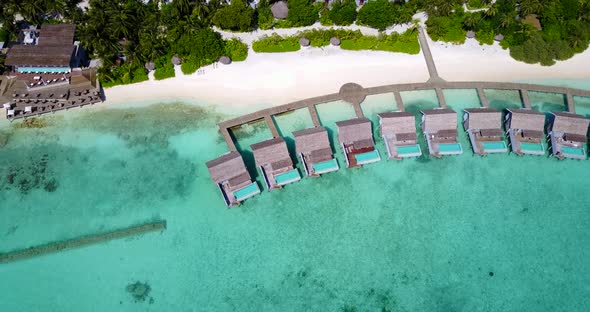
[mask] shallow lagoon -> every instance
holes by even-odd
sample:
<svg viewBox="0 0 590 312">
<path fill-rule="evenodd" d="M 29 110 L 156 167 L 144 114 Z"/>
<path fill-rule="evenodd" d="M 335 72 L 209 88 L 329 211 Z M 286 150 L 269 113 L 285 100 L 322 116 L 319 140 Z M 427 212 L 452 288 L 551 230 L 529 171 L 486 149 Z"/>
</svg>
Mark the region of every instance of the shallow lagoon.
<svg viewBox="0 0 590 312">
<path fill-rule="evenodd" d="M 342 169 L 318 179 L 309 178 L 253 198 L 240 207 L 228 210 L 210 180 L 204 163 L 227 150 L 215 126 L 218 121 L 233 117 L 193 103 L 169 103 L 149 105 L 123 105 L 115 109 L 94 108 L 49 116 L 43 129 L 21 129 L 8 125 L 1 130 L 0 169 L 0 251 L 4 251 L 114 229 L 161 218 L 168 221 L 167 231 L 8 264 L 0 264 L 0 311 L 444 311 L 589 311 L 590 271 L 589 256 L 590 200 L 587 195 L 590 162 L 560 161 L 545 157 L 518 157 L 510 155 L 473 156 L 465 134 L 460 135 L 465 154 L 436 160 L 429 157 L 400 161 L 383 161 L 358 169 Z M 253 174 L 249 144 L 271 137 L 263 124 L 252 124 L 233 132 Z M 320 121 L 335 135 L 335 122 L 355 116 L 348 104 L 337 102 L 318 106 Z M 310 125 L 309 113 L 302 111 L 276 117 L 275 122 L 292 147 L 291 132 Z M 377 112 L 396 110 L 392 95 L 369 97 L 361 107 L 377 128 Z M 470 90 L 444 91 L 449 107 L 455 110 L 478 106 L 477 94 Z M 401 93 L 408 112 L 437 106 L 433 92 Z M 519 104 L 510 92 L 488 90 L 491 106 L 502 108 Z M 136 302 L 125 288 L 136 281 L 149 283 L 151 300 Z M 559 97 L 534 94 L 531 99 L 540 110 L 560 108 Z M 578 112 L 590 115 L 590 101 L 580 102 Z M 590 81 L 566 82 L 560 82 L 590 88 Z M 387 156 L 381 139 L 375 138 L 383 159 Z M 341 167 L 345 163 L 341 151 L 335 148 Z"/>
</svg>

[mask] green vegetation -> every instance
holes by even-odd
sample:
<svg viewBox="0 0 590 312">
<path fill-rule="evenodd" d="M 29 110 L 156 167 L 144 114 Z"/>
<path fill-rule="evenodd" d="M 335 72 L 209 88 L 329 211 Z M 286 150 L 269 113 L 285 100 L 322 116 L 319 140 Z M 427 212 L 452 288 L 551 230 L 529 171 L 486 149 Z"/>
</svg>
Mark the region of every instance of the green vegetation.
<svg viewBox="0 0 590 312">
<path fill-rule="evenodd" d="M 234 38 L 225 42 L 224 51 L 225 49 L 225 55 L 229 57 L 234 62 L 238 62 L 243 61 L 247 58 L 248 52 L 248 46 L 244 43 L 239 40 Z"/>
<path fill-rule="evenodd" d="M 431 16 L 426 22 L 428 33 L 433 40 L 437 41 L 441 41 L 459 44 L 465 42 L 466 31 L 463 27 L 465 16 L 463 8 L 459 6 L 453 13 L 448 16 Z"/>
<path fill-rule="evenodd" d="M 407 3 L 391 2 L 388 0 L 375 0 L 366 2 L 358 12 L 358 24 L 375 28 L 383 31 L 388 27 L 397 24 L 407 23 L 411 22 L 412 18 L 416 11 L 416 7 L 413 1 Z"/>
<path fill-rule="evenodd" d="M 171 60 L 172 59 L 167 56 L 163 56 L 159 58 L 158 58 L 155 63 L 156 65 L 156 69 L 154 73 L 154 78 L 157 80 L 162 80 L 168 78 L 174 77 L 175 75 L 174 65 L 172 64 Z"/>
<path fill-rule="evenodd" d="M 102 88 L 108 88 L 117 85 L 128 84 L 135 83 L 143 81 L 148 80 L 147 72 L 143 65 L 131 63 L 125 63 L 119 66 L 108 67 L 104 66 L 99 68 L 98 72 L 101 82 Z"/>
<path fill-rule="evenodd" d="M 270 8 L 269 0 L 262 0 L 258 3 L 257 10 L 257 23 L 259 28 L 263 30 L 266 30 L 272 28 L 274 24 L 274 17 Z"/>
<path fill-rule="evenodd" d="M 213 24 L 225 30 L 240 31 L 247 31 L 253 29 L 254 19 L 254 9 L 244 0 L 232 0 L 230 5 L 225 5 L 213 15 Z"/>
<path fill-rule="evenodd" d="M 490 1 L 491 0 L 468 0 L 466 3 L 467 8 L 471 10 L 475 9 L 479 9 L 484 8 L 487 6 Z"/>
<path fill-rule="evenodd" d="M 289 0 L 288 3 L 289 13 L 288 11 L 287 21 L 291 27 L 308 26 L 314 24 L 318 20 L 319 16 L 319 7 L 315 5 L 313 0 Z"/>
<path fill-rule="evenodd" d="M 332 4 L 331 10 L 327 11 L 327 15 L 329 19 L 333 24 L 337 25 L 341 25 L 345 26 L 350 25 L 356 20 L 357 16 L 357 8 L 355 0 L 335 0 Z"/>
<path fill-rule="evenodd" d="M 348 50 L 374 50 L 415 54 L 419 53 L 420 47 L 418 42 L 416 30 L 413 28 L 402 34 L 392 33 L 391 35 L 369 36 L 363 35 L 360 31 L 356 31 L 335 29 L 321 30 L 316 29 L 301 32 L 294 36 L 282 37 L 276 34 L 272 36 L 253 42 L 253 48 L 255 52 L 290 52 L 299 50 L 300 46 L 298 42 L 299 38 L 304 37 L 309 39 L 311 46 L 318 47 L 326 46 L 330 44 L 330 38 L 337 37 L 341 39 L 341 48 Z"/>
<path fill-rule="evenodd" d="M 282 52 L 291 52 L 300 50 L 300 45 L 298 41 L 298 37 L 294 36 L 284 38 L 275 33 L 270 36 L 266 36 L 252 43 L 252 47 L 255 52 L 263 52 L 267 53 Z"/>
</svg>

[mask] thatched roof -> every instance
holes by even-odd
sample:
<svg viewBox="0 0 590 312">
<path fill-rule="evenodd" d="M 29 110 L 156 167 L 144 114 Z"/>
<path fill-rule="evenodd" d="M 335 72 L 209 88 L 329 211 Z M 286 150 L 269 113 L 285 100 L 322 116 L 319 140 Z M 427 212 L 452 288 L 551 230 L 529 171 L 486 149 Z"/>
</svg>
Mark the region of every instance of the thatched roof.
<svg viewBox="0 0 590 312">
<path fill-rule="evenodd" d="M 545 116 L 543 113 L 529 109 L 507 109 L 511 116 L 510 127 L 512 129 L 518 129 L 541 132 L 544 132 Z"/>
<path fill-rule="evenodd" d="M 299 44 L 304 47 L 306 47 L 310 45 L 310 40 L 306 38 L 303 37 L 299 39 Z"/>
<path fill-rule="evenodd" d="M 377 115 L 380 117 L 380 122 L 381 132 L 383 136 L 406 133 L 416 133 L 415 122 L 415 117 L 413 114 L 406 112 L 389 112 L 387 113 L 382 113 Z"/>
<path fill-rule="evenodd" d="M 348 144 L 360 141 L 364 141 L 368 140 L 373 141 L 372 131 L 371 124 L 370 120 L 366 118 L 357 118 L 344 121 L 336 122 L 338 129 L 338 139 L 340 144 L 344 143 Z"/>
<path fill-rule="evenodd" d="M 241 155 L 237 152 L 234 151 L 217 158 L 206 163 L 208 169 L 212 179 L 216 183 L 220 183 L 231 179 L 243 175 L 244 173 L 249 175 Z"/>
<path fill-rule="evenodd" d="M 145 64 L 145 66 L 146 70 L 151 71 L 155 70 L 155 63 L 153 62 L 149 62 Z"/>
<path fill-rule="evenodd" d="M 496 41 L 502 41 L 504 38 L 505 37 L 501 34 L 499 34 L 495 36 L 494 39 Z"/>
<path fill-rule="evenodd" d="M 435 133 L 440 131 L 451 130 L 457 130 L 457 114 L 453 110 L 449 109 L 432 109 L 422 111 L 424 123 L 423 124 L 423 131 L 426 132 Z"/>
<path fill-rule="evenodd" d="M 271 11 L 275 19 L 286 19 L 288 15 L 288 6 L 286 1 L 278 1 L 271 6 Z"/>
<path fill-rule="evenodd" d="M 288 160 L 291 163 L 290 157 L 286 143 L 282 137 L 278 137 L 251 145 L 251 148 L 254 154 L 255 161 L 257 166 L 261 166 L 279 162 Z"/>
<path fill-rule="evenodd" d="M 466 33 L 466 37 L 472 39 L 470 38 L 475 38 L 475 32 L 470 30 L 471 31 L 469 31 Z"/>
<path fill-rule="evenodd" d="M 324 127 L 316 127 L 315 128 L 311 128 L 293 132 L 295 140 L 297 154 L 301 153 L 306 154 L 316 151 L 327 149 L 331 149 L 327 131 Z"/>
<path fill-rule="evenodd" d="M 230 58 L 227 56 L 222 56 L 219 58 L 219 62 L 226 65 L 231 63 L 232 62 Z"/>
<path fill-rule="evenodd" d="M 524 18 L 523 23 L 528 24 L 532 26 L 537 30 L 542 30 L 542 27 L 540 21 L 537 16 L 536 14 L 529 14 Z"/>
<path fill-rule="evenodd" d="M 561 112 L 555 112 L 551 114 L 555 115 L 554 116 L 552 128 L 552 131 L 585 136 L 588 134 L 588 130 L 590 122 L 590 119 L 580 115 L 571 113 Z"/>
<path fill-rule="evenodd" d="M 44 25 L 41 27 L 38 45 L 14 45 L 8 52 L 5 61 L 5 65 L 12 66 L 44 66 L 69 67 L 71 58 L 74 50 L 73 40 L 74 38 L 75 26 L 70 24 L 59 24 L 57 25 Z"/>
<path fill-rule="evenodd" d="M 182 59 L 178 56 L 176 55 L 171 58 L 171 62 L 175 65 L 180 65 L 182 63 Z"/>
<path fill-rule="evenodd" d="M 473 109 L 464 109 L 468 116 L 468 129 L 501 129 L 502 121 L 502 113 L 496 110 L 488 108 L 475 108 Z"/>
<path fill-rule="evenodd" d="M 340 46 L 341 41 L 340 39 L 336 37 L 333 37 L 330 39 L 330 43 L 334 46 Z"/>
</svg>

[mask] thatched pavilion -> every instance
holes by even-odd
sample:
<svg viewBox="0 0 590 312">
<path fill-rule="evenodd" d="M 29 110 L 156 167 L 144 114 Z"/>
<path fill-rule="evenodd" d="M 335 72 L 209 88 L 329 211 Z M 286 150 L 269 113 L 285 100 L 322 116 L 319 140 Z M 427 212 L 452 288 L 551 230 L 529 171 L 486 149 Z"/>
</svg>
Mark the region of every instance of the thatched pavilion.
<svg viewBox="0 0 590 312">
<path fill-rule="evenodd" d="M 155 63 L 153 62 L 149 62 L 145 64 L 145 66 L 146 70 L 151 71 L 155 70 Z"/>
<path fill-rule="evenodd" d="M 306 47 L 310 45 L 310 40 L 306 38 L 303 37 L 299 39 L 299 43 L 302 47 Z"/>
<path fill-rule="evenodd" d="M 288 5 L 286 1 L 279 1 L 274 3 L 271 7 L 271 11 L 275 19 L 286 19 L 288 15 Z"/>
<path fill-rule="evenodd" d="M 468 133 L 474 153 L 480 155 L 485 155 L 489 153 L 498 153 L 507 152 L 508 150 L 503 138 L 502 123 L 502 112 L 488 108 L 474 108 L 472 109 L 465 109 L 465 113 L 463 116 L 463 123 L 465 131 Z"/>
<path fill-rule="evenodd" d="M 175 55 L 171 58 L 171 62 L 175 65 L 180 65 L 182 63 L 182 59 L 179 56 Z"/>
<path fill-rule="evenodd" d="M 413 114 L 406 112 L 390 112 L 378 114 L 379 118 L 380 132 L 386 146 L 388 153 L 390 159 L 400 159 L 410 157 L 417 157 L 422 155 L 420 147 L 417 143 L 417 136 L 415 124 L 415 117 Z"/>
<path fill-rule="evenodd" d="M 298 171 L 294 167 L 288 151 L 288 148 L 284 139 L 280 137 L 278 137 L 251 145 L 256 164 L 263 176 L 268 190 L 271 190 L 293 182 L 299 181 L 301 178 Z"/>
<path fill-rule="evenodd" d="M 222 56 L 219 58 L 219 62 L 225 65 L 231 64 L 232 61 L 231 60 L 228 56 Z"/>
<path fill-rule="evenodd" d="M 522 156 L 523 154 L 540 155 L 545 155 L 545 148 L 543 144 L 545 119 L 545 115 L 543 113 L 529 109 L 508 109 L 508 112 L 505 118 L 505 127 L 507 131 L 512 151 L 518 155 Z"/>
<path fill-rule="evenodd" d="M 340 39 L 336 37 L 332 37 L 330 40 L 331 45 L 336 46 L 340 46 L 341 42 L 341 40 Z"/>
<path fill-rule="evenodd" d="M 422 129 L 426 137 L 430 154 L 436 157 L 440 157 L 446 155 L 455 155 L 462 154 L 463 151 L 461 145 L 457 140 L 458 133 L 457 128 L 457 115 L 452 109 L 432 109 L 422 111 Z"/>
<path fill-rule="evenodd" d="M 554 112 L 552 115 L 552 119 L 548 127 L 548 135 L 549 133 L 552 149 L 552 155 L 560 159 L 570 158 L 575 159 L 586 159 L 587 155 L 587 137 L 590 120 L 583 116 L 577 114 L 564 112 Z"/>
<path fill-rule="evenodd" d="M 475 38 L 475 32 L 471 30 L 467 32 L 466 35 L 467 38 L 471 39 Z"/>
<path fill-rule="evenodd" d="M 371 122 L 366 118 L 356 118 L 344 121 L 336 122 L 338 129 L 338 141 L 346 157 L 347 164 L 349 168 L 356 167 L 381 160 L 380 156 L 374 145 Z"/>
<path fill-rule="evenodd" d="M 256 182 L 252 182 L 241 155 L 234 151 L 206 163 L 206 165 L 213 181 L 218 187 L 221 192 L 225 202 L 228 207 L 238 204 L 242 201 L 255 195 L 261 193 Z"/>
<path fill-rule="evenodd" d="M 325 173 L 336 171 L 339 169 L 338 162 L 334 159 L 328 136 L 327 130 L 322 127 L 315 127 L 293 132 L 295 140 L 297 155 L 301 160 L 305 171 L 308 176 L 318 176 Z"/>
<path fill-rule="evenodd" d="M 503 40 L 504 38 L 505 37 L 501 34 L 499 34 L 495 36 L 494 39 L 494 40 L 499 42 Z"/>
</svg>

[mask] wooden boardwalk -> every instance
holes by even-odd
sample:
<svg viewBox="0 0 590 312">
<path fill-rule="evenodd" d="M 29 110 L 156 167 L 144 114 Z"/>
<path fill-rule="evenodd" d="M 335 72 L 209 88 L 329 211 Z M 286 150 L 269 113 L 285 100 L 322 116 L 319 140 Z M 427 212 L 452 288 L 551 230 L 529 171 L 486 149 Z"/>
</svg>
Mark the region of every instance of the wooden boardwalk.
<svg viewBox="0 0 590 312">
<path fill-rule="evenodd" d="M 473 89 L 477 91 L 480 102 L 483 107 L 489 107 L 489 103 L 485 95 L 484 89 L 509 90 L 517 90 L 520 94 L 523 108 L 531 108 L 529 96 L 529 91 L 549 93 L 563 94 L 566 100 L 567 111 L 575 113 L 574 96 L 590 97 L 590 90 L 585 90 L 554 86 L 523 83 L 475 81 L 460 81 L 454 82 L 446 81 L 439 76 L 423 30 L 419 28 L 419 39 L 430 76 L 428 81 L 421 83 L 396 84 L 365 88 L 355 83 L 348 83 L 342 86 L 338 93 L 330 94 L 306 99 L 262 110 L 233 119 L 219 123 L 220 132 L 224 137 L 230 150 L 233 151 L 237 150 L 229 132 L 231 128 L 262 119 L 266 120 L 273 135 L 278 136 L 276 126 L 272 120 L 272 116 L 278 114 L 303 108 L 308 108 L 314 125 L 319 127 L 320 123 L 315 106 L 324 103 L 342 100 L 348 102 L 353 106 L 357 117 L 363 117 L 361 105 L 366 96 L 393 92 L 399 111 L 405 111 L 400 92 L 428 90 L 435 90 L 439 104 L 443 108 L 447 107 L 443 90 L 448 89 Z"/>
</svg>

